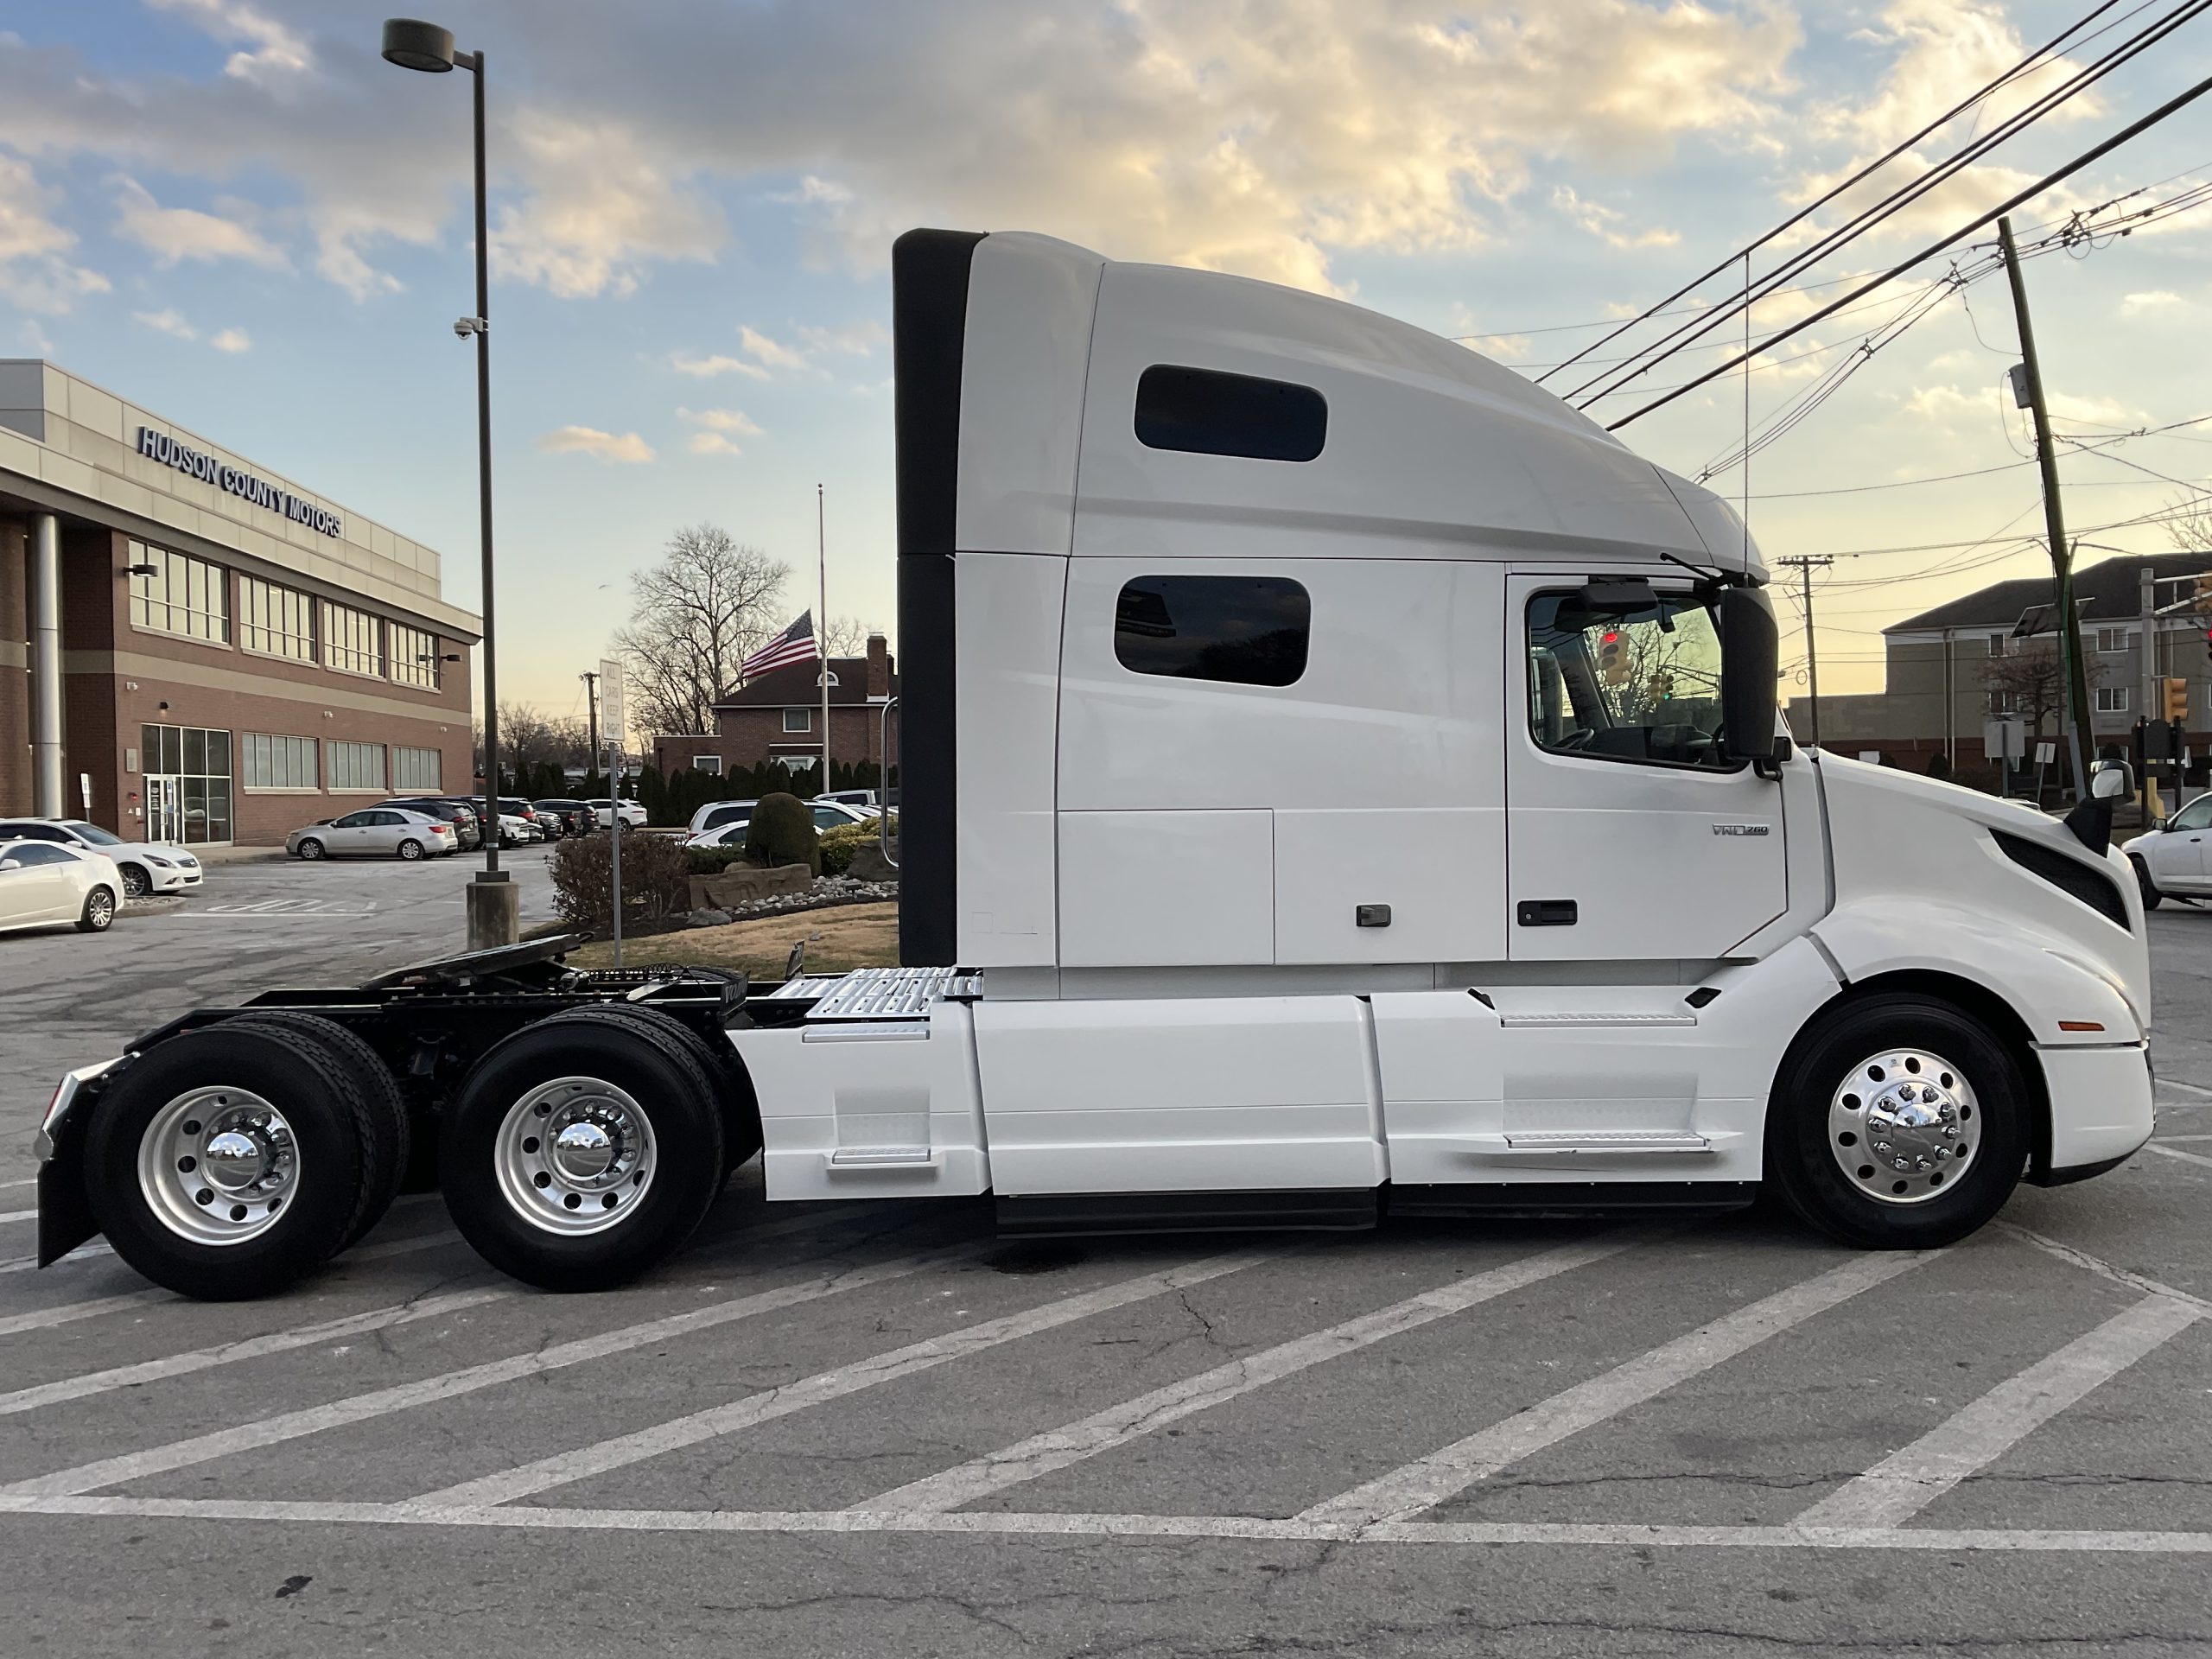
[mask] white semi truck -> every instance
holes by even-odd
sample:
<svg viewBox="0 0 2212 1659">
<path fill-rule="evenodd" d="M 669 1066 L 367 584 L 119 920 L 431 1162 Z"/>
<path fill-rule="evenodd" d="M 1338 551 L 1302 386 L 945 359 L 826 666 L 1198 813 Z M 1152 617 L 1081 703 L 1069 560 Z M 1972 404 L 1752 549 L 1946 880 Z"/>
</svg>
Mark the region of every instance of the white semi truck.
<svg viewBox="0 0 2212 1659">
<path fill-rule="evenodd" d="M 1769 1185 L 1808 1224 L 1867 1248 L 1929 1246 L 1971 1232 L 2025 1179 L 2058 1184 L 2110 1170 L 2151 1133 L 2148 963 L 2140 898 L 2097 800 L 2064 823 L 1955 787 L 1794 748 L 1776 714 L 1777 632 L 1757 549 L 1722 500 L 1636 455 L 1560 401 L 1461 346 L 1346 303 L 1222 275 L 1116 263 L 1046 237 L 915 231 L 894 249 L 904 966 L 754 987 L 715 975 L 574 972 L 555 941 L 185 1015 L 59 1086 L 40 1132 L 42 1261 L 100 1233 L 151 1280 L 202 1298 L 263 1294 L 312 1271 L 374 1224 L 426 1136 L 456 1225 L 499 1268 L 556 1290 L 615 1284 L 678 1249 L 735 1166 L 760 1151 L 770 1200 L 990 1195 L 1008 1231 L 1358 1227 L 1382 1217 L 1740 1205 Z"/>
</svg>

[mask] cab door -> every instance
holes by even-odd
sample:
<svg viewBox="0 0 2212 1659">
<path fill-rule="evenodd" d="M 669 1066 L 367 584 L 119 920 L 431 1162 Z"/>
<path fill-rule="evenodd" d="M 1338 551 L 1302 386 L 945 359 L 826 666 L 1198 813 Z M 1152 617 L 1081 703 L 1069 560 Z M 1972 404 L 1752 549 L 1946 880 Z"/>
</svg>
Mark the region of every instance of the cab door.
<svg viewBox="0 0 2212 1659">
<path fill-rule="evenodd" d="M 1510 958 L 1531 961 L 1708 960 L 1720 958 L 1789 907 L 1782 786 L 1726 753 L 1720 737 L 1720 644 L 1716 618 L 1688 584 L 1640 577 L 1596 582 L 1579 575 L 1522 574 L 1510 578 L 1507 802 Z"/>
</svg>

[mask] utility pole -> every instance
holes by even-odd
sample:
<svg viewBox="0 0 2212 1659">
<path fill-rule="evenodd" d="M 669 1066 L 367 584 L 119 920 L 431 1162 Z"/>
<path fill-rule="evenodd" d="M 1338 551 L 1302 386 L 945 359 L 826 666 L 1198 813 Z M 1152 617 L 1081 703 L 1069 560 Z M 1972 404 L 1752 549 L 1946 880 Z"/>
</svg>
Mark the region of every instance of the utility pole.
<svg viewBox="0 0 2212 1659">
<path fill-rule="evenodd" d="M 589 752 L 591 765 L 597 766 L 601 758 L 597 690 L 598 674 L 594 671 L 585 671 L 579 677 L 587 685 L 588 719 Z"/>
<path fill-rule="evenodd" d="M 2145 826 L 2163 816 L 2151 760 L 2152 743 L 2149 723 L 2163 716 L 2163 685 L 2158 671 L 2156 640 L 2158 625 L 2155 567 L 2145 565 L 2139 569 L 2139 594 L 2141 719 L 2144 734 L 2144 761 L 2140 785 Z"/>
<path fill-rule="evenodd" d="M 2021 370 L 2028 406 L 2032 413 L 2041 475 L 2050 555 L 2054 569 L 2061 663 L 2066 681 L 2069 754 L 2077 801 L 2088 800 L 2088 779 L 2091 726 L 2072 577 L 2072 549 L 2065 534 L 2055 443 L 2050 434 L 2047 404 L 2016 245 L 2008 213 L 1999 218 L 1999 245 L 2011 289 L 2023 359 Z"/>
<path fill-rule="evenodd" d="M 826 600 L 826 536 L 823 485 L 817 482 L 817 544 L 819 583 L 817 638 L 820 660 L 822 729 L 822 768 L 817 795 L 827 795 L 832 788 L 830 779 L 830 660 L 828 649 L 829 620 Z"/>
<path fill-rule="evenodd" d="M 1811 577 L 1814 569 L 1831 567 L 1834 559 L 1822 556 L 1783 558 L 1777 561 L 1778 566 L 1796 568 L 1801 571 L 1802 604 L 1804 613 L 1809 699 L 1811 705 L 1810 747 L 1817 753 L 1820 743 L 1817 671 Z"/>
</svg>

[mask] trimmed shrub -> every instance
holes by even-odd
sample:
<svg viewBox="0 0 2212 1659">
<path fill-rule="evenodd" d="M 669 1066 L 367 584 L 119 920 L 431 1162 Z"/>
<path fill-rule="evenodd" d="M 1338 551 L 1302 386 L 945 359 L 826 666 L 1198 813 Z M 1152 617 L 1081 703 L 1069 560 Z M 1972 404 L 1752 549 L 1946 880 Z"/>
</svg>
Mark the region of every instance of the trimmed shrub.
<svg viewBox="0 0 2212 1659">
<path fill-rule="evenodd" d="M 659 924 L 686 912 L 690 906 L 689 878 L 694 873 L 688 852 L 673 836 L 626 831 L 620 836 L 624 925 Z M 555 845 L 549 862 L 556 892 L 556 910 L 563 922 L 604 934 L 613 927 L 611 836 L 605 831 L 564 837 Z"/>
<path fill-rule="evenodd" d="M 823 874 L 826 875 L 845 874 L 859 846 L 876 843 L 880 832 L 875 820 L 865 823 L 842 825 L 819 833 Z M 897 814 L 891 815 L 890 830 L 895 841 L 897 831 Z"/>
<path fill-rule="evenodd" d="M 754 807 L 746 838 L 746 852 L 754 864 L 767 868 L 804 863 L 817 875 L 823 871 L 822 855 L 810 808 L 797 797 L 785 792 L 765 795 Z"/>
</svg>

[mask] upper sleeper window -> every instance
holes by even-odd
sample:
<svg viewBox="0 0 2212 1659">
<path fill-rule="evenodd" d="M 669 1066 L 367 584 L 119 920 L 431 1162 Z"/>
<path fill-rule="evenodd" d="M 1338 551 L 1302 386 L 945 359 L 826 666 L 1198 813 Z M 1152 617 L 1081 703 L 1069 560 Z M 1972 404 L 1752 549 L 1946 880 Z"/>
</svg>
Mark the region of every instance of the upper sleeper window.
<svg viewBox="0 0 2212 1659">
<path fill-rule="evenodd" d="M 1300 462 L 1310 461 L 1320 454 L 1326 436 L 1327 406 L 1321 394 L 1311 387 L 1272 379 L 1185 366 L 1160 365 L 1147 369 L 1139 380 L 1134 426 L 1140 442 L 1157 449 Z"/>
<path fill-rule="evenodd" d="M 1281 577 L 1162 575 L 1135 578 L 1122 588 L 1116 604 L 1115 652 L 1122 665 L 1137 673 L 1264 686 L 1287 686 L 1300 679 L 1306 665 L 1311 612 L 1310 596 L 1299 582 Z"/>
</svg>

